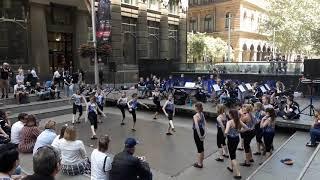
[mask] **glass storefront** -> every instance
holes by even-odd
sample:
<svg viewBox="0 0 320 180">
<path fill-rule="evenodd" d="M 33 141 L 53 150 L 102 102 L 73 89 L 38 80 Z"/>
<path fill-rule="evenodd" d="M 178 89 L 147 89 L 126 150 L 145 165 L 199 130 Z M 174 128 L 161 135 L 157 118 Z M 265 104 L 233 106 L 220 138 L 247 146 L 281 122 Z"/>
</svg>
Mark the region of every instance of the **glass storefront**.
<svg viewBox="0 0 320 180">
<path fill-rule="evenodd" d="M 28 35 L 27 24 L 25 20 L 27 19 L 28 10 L 27 6 L 28 2 L 27 0 L 1 0 L 0 3 L 0 60 L 4 60 L 12 64 L 22 64 L 27 63 L 28 57 Z"/>
</svg>

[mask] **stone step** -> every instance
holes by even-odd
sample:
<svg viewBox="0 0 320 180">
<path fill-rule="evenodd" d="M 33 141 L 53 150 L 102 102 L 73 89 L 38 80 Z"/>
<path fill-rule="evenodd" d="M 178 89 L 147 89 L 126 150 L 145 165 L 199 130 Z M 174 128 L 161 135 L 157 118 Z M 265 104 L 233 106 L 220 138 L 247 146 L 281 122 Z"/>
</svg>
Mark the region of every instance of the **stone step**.
<svg viewBox="0 0 320 180">
<path fill-rule="evenodd" d="M 0 110 L 6 111 L 10 111 L 11 113 L 12 114 L 24 112 L 39 110 L 48 108 L 57 107 L 68 105 L 69 105 L 69 100 L 67 99 L 58 99 L 56 100 L 38 101 L 33 102 L 26 104 L 14 104 L 6 105 L 2 107 L 0 107 Z"/>
<path fill-rule="evenodd" d="M 320 175 L 320 170 L 319 172 L 320 166 L 320 145 L 318 145 L 318 146 L 311 157 L 310 157 L 309 161 L 306 165 L 303 172 L 302 171 L 298 179 L 296 180 L 318 180 Z"/>
<path fill-rule="evenodd" d="M 295 133 L 266 161 L 247 178 L 247 180 L 258 180 L 273 179 L 275 176 L 277 180 L 297 179 L 299 175 L 303 170 L 309 159 L 312 155 L 314 151 L 314 148 L 305 147 L 305 143 L 309 141 L 310 138 L 308 132 L 299 132 L 299 131 Z M 292 166 L 286 165 L 280 162 L 280 160 L 285 158 L 289 158 L 295 161 Z"/>
<path fill-rule="evenodd" d="M 27 111 L 26 113 L 35 115 L 39 120 L 47 118 L 51 118 L 57 116 L 65 114 L 69 114 L 72 113 L 72 106 L 70 105 L 63 105 L 65 106 L 53 107 L 45 109 L 35 110 L 31 111 Z M 19 113 L 11 114 L 9 117 L 12 123 L 16 122 L 18 120 L 18 116 L 20 112 Z M 71 118 L 70 116 L 70 120 L 71 122 Z"/>
<path fill-rule="evenodd" d="M 8 105 L 17 104 L 17 101 L 14 97 L 13 99 L 13 94 L 11 97 L 10 95 L 8 99 L 0 99 L 0 104 L 5 105 L 3 106 Z M 39 97 L 36 97 L 38 96 L 32 94 L 32 95 L 29 96 L 29 101 L 32 102 L 38 101 Z"/>
</svg>

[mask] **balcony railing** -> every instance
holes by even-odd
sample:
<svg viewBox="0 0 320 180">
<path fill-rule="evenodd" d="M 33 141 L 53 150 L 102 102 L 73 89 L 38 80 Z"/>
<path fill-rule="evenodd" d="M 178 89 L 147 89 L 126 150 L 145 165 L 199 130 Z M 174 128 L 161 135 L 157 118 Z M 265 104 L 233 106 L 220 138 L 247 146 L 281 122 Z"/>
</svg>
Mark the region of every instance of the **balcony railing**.
<svg viewBox="0 0 320 180">
<path fill-rule="evenodd" d="M 203 73 L 216 71 L 220 73 L 237 74 L 285 74 L 298 75 L 302 74 L 304 68 L 303 66 L 303 62 L 289 62 L 285 63 L 271 62 L 231 62 L 227 63 L 228 62 L 224 63 L 172 63 L 172 71 L 187 72 L 203 72 Z"/>
</svg>

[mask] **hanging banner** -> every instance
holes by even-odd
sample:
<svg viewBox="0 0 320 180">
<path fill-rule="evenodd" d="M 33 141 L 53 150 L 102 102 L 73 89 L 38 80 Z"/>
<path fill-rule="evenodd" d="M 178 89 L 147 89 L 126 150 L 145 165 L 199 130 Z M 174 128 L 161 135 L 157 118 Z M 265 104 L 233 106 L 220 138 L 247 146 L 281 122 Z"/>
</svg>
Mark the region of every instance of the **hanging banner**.
<svg viewBox="0 0 320 180">
<path fill-rule="evenodd" d="M 110 0 L 98 0 L 98 8 L 96 14 L 96 32 L 97 42 L 98 44 L 102 44 L 111 43 L 111 5 Z"/>
</svg>

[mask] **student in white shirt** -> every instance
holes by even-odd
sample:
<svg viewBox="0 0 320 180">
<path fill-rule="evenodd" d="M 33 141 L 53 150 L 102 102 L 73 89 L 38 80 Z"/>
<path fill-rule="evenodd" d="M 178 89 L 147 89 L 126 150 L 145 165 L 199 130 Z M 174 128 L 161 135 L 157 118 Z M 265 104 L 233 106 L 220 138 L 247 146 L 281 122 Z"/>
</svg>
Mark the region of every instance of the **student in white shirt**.
<svg viewBox="0 0 320 180">
<path fill-rule="evenodd" d="M 20 113 L 18 116 L 18 121 L 13 124 L 11 128 L 11 143 L 18 145 L 20 142 L 20 133 L 26 122 L 28 114 L 24 113 Z"/>
<path fill-rule="evenodd" d="M 109 171 L 111 170 L 112 164 L 112 159 L 106 153 L 108 149 L 109 145 L 110 139 L 108 135 L 104 135 L 99 138 L 98 148 L 93 150 L 93 151 L 91 155 L 91 180 L 109 180 Z"/>
<path fill-rule="evenodd" d="M 26 87 L 22 84 L 24 83 L 20 81 L 19 80 L 15 86 L 14 84 L 14 95 L 16 99 L 18 104 L 19 104 L 23 101 L 22 100 L 26 98 L 28 94 L 26 91 Z"/>
<path fill-rule="evenodd" d="M 59 84 L 59 88 L 60 86 L 60 82 L 61 76 L 57 68 L 53 75 L 53 78 L 54 84 Z"/>
</svg>

